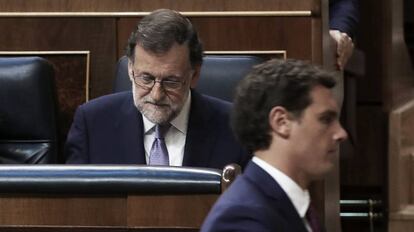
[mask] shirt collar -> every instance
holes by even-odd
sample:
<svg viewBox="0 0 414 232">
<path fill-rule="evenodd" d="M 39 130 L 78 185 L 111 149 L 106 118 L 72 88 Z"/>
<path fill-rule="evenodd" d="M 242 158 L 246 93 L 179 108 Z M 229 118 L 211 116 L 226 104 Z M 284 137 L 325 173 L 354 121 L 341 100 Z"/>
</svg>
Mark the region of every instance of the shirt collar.
<svg viewBox="0 0 414 232">
<path fill-rule="evenodd" d="M 188 96 L 180 112 L 170 123 L 171 125 L 181 132 L 181 133 L 186 134 L 188 125 L 188 120 L 190 111 L 191 101 L 191 88 L 188 92 Z M 143 115 L 142 115 L 144 127 L 144 134 L 146 134 L 150 132 L 150 130 L 156 125 Z"/>
<path fill-rule="evenodd" d="M 256 156 L 254 156 L 252 160 L 254 162 L 268 173 L 280 186 L 287 195 L 291 201 L 301 218 L 304 218 L 310 203 L 310 196 L 308 190 L 304 190 L 294 181 L 288 176 L 281 171 L 269 164 L 265 161 Z"/>
</svg>

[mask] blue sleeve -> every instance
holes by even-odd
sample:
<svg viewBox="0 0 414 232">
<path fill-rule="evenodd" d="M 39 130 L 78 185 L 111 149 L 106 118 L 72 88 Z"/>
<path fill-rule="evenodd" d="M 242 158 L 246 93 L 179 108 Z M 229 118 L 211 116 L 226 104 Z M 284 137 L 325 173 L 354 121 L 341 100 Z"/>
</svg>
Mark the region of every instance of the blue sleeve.
<svg viewBox="0 0 414 232">
<path fill-rule="evenodd" d="M 359 20 L 359 0 L 330 0 L 329 7 L 329 16 L 330 20 L 329 25 L 330 29 L 334 29 L 346 33 L 351 37 L 354 38 L 356 33 L 357 27 Z"/>
<path fill-rule="evenodd" d="M 72 125 L 69 131 L 64 150 L 65 155 L 67 164 L 84 164 L 89 162 L 87 157 L 88 151 L 88 146 L 87 148 L 88 140 L 87 132 L 86 128 L 84 114 L 82 106 L 80 106 L 76 111 Z"/>
</svg>

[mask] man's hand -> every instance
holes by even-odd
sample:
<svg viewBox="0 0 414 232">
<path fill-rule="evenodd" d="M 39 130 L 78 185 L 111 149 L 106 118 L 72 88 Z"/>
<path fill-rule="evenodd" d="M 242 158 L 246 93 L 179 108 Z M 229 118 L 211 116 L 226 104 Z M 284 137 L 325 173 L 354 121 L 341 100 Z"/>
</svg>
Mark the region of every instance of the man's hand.
<svg viewBox="0 0 414 232">
<path fill-rule="evenodd" d="M 330 36 L 332 37 L 336 44 L 336 56 L 337 60 L 336 63 L 337 67 L 339 70 L 343 70 L 349 58 L 352 54 L 354 48 L 354 44 L 351 38 L 345 33 L 341 32 L 337 30 L 330 30 Z"/>
</svg>

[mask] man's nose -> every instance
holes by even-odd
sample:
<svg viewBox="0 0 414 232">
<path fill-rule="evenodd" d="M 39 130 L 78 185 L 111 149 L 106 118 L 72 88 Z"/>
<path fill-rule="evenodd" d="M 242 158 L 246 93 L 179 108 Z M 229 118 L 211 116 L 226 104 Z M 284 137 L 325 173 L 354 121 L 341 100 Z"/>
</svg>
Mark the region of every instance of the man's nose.
<svg viewBox="0 0 414 232">
<path fill-rule="evenodd" d="M 345 129 L 344 129 L 340 123 L 338 123 L 339 127 L 337 132 L 335 133 L 334 138 L 334 139 L 339 141 L 340 142 L 341 142 L 347 139 L 348 138 L 348 134 Z"/>
<path fill-rule="evenodd" d="M 151 93 L 150 93 L 153 100 L 161 100 L 165 95 L 165 91 L 162 86 L 163 85 L 159 82 L 156 82 L 151 90 Z"/>
</svg>

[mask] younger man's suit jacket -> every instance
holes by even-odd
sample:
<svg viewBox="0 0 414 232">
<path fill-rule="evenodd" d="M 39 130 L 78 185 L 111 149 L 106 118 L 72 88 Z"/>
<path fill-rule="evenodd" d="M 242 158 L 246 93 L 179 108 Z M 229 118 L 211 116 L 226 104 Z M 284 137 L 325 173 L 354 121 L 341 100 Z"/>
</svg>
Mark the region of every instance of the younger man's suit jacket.
<svg viewBox="0 0 414 232">
<path fill-rule="evenodd" d="M 288 197 L 277 182 L 271 176 L 255 163 L 250 160 L 243 174 L 239 176 L 221 196 L 213 207 L 203 224 L 201 231 L 204 232 L 244 231 L 277 232 L 307 232 L 305 225 Z"/>
</svg>

